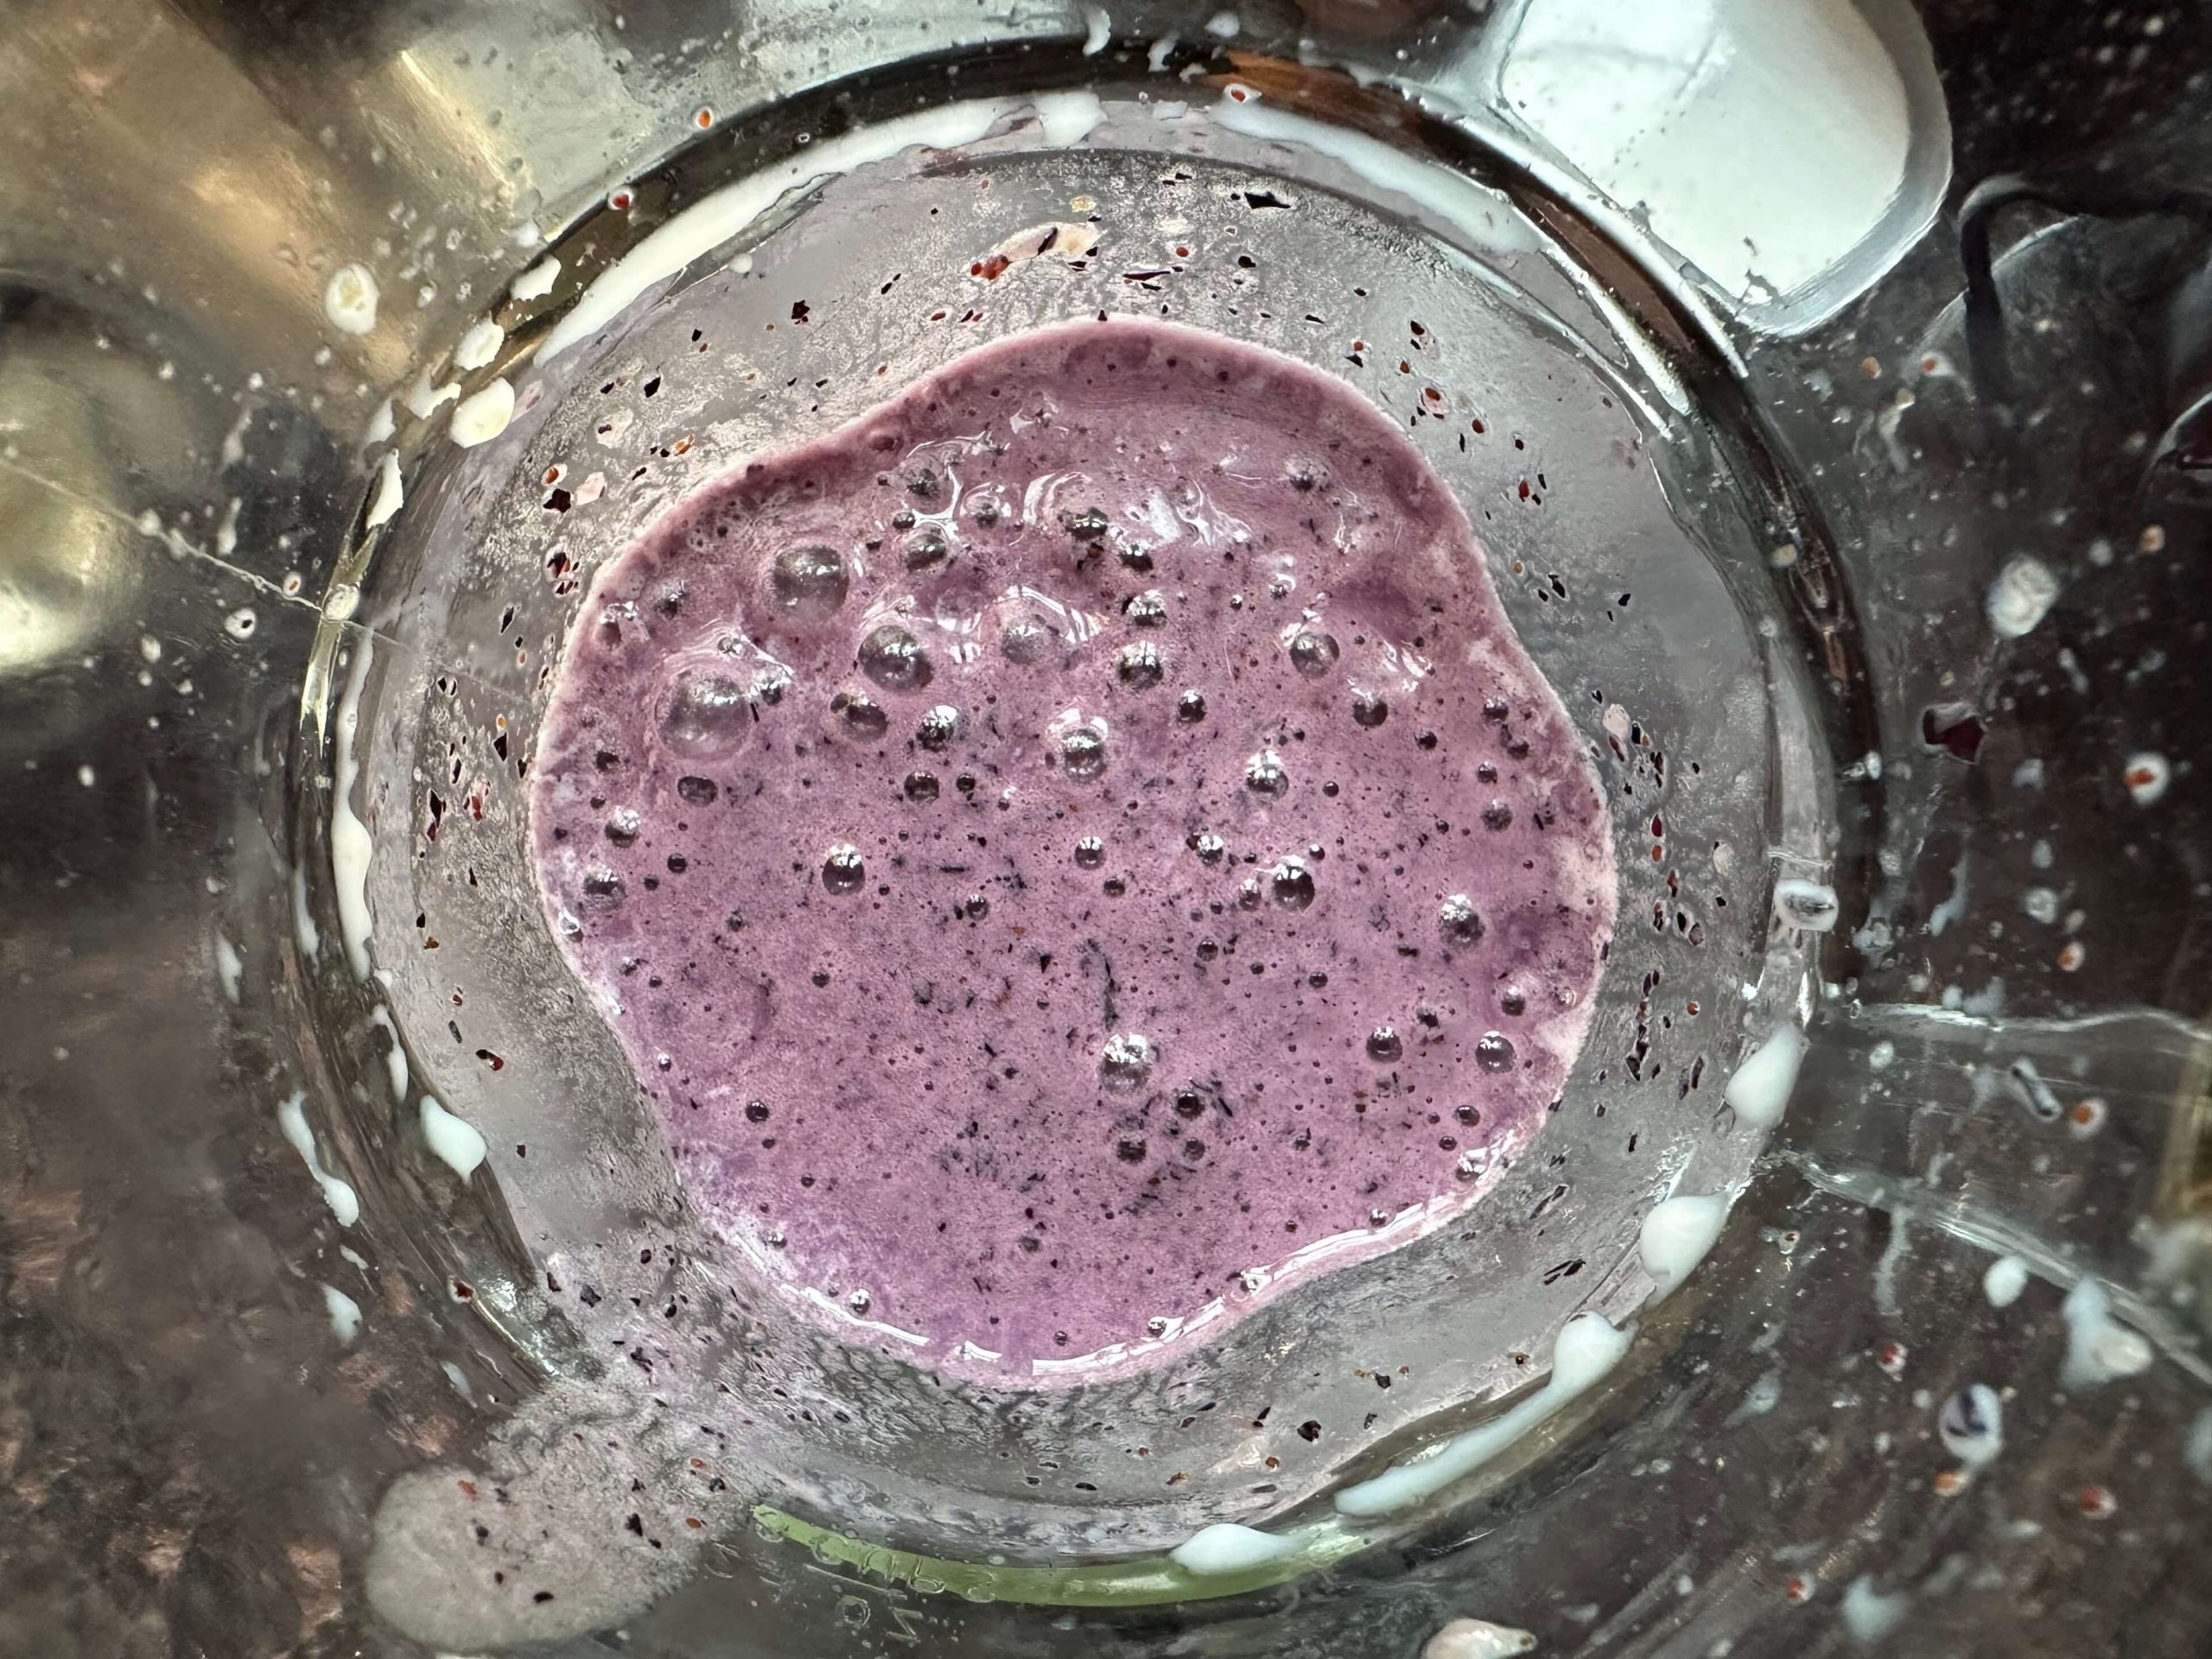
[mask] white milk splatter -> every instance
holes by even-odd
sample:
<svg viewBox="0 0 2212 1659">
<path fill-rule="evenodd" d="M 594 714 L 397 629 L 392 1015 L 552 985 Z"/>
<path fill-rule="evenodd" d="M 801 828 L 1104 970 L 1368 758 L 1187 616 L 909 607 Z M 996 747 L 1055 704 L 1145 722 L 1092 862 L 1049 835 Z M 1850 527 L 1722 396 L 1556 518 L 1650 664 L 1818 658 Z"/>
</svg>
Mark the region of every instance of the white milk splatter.
<svg viewBox="0 0 2212 1659">
<path fill-rule="evenodd" d="M 1382 1516 L 1427 1498 L 1497 1455 L 1600 1382 L 1630 1349 L 1635 1325 L 1616 1328 L 1601 1315 L 1585 1312 L 1567 1320 L 1555 1341 L 1551 1374 L 1541 1388 L 1495 1420 L 1444 1442 L 1434 1452 L 1395 1466 L 1337 1495 L 1334 1506 L 1342 1514 L 1357 1516 Z"/>
<path fill-rule="evenodd" d="M 372 842 L 365 824 L 353 810 L 351 797 L 359 772 L 356 748 L 360 700 L 373 649 L 365 633 L 357 641 L 356 654 L 336 717 L 336 763 L 331 827 L 332 866 L 342 938 L 347 957 L 357 977 L 366 979 L 371 965 L 369 949 L 372 924 L 366 893 Z"/>
<path fill-rule="evenodd" d="M 1931 936 L 1939 937 L 1952 925 L 1965 918 L 1970 902 L 1970 855 L 1962 852 L 1953 868 L 1952 888 L 1948 897 L 1930 911 L 1927 921 L 1927 931 Z"/>
<path fill-rule="evenodd" d="M 404 396 L 403 401 L 410 413 L 421 419 L 428 420 L 443 403 L 458 398 L 460 389 L 457 382 L 448 381 L 433 387 L 427 369 L 422 371 Z"/>
<path fill-rule="evenodd" d="M 1726 1194 L 1682 1195 L 1665 1198 L 1645 1216 L 1639 1236 L 1639 1254 L 1643 1268 L 1655 1281 L 1657 1295 L 1663 1296 L 1687 1279 L 1718 1241 L 1728 1215 L 1729 1201 Z"/>
<path fill-rule="evenodd" d="M 1983 1275 L 1982 1286 L 1985 1296 L 1993 1308 L 2007 1308 L 2017 1301 L 2026 1287 L 2030 1275 L 2028 1264 L 2019 1256 L 2006 1255 L 1993 1262 Z"/>
<path fill-rule="evenodd" d="M 390 521 L 404 505 L 404 493 L 397 453 L 385 453 L 379 464 L 376 486 L 368 505 L 365 520 L 367 528 L 375 529 Z"/>
<path fill-rule="evenodd" d="M 1761 1046 L 1738 1065 L 1724 1087 L 1723 1097 L 1740 1120 L 1756 1129 L 1770 1128 L 1783 1118 L 1807 1047 L 1805 1037 L 1793 1024 L 1778 1025 Z"/>
<path fill-rule="evenodd" d="M 1450 1620 L 1430 1638 L 1422 1649 L 1421 1659 L 1507 1659 L 1535 1650 L 1538 1642 L 1531 1632 L 1471 1618 Z"/>
<path fill-rule="evenodd" d="M 1032 100 L 1046 143 L 1053 148 L 1070 148 L 1084 141 L 1104 119 L 1104 109 L 1096 93 L 1086 89 L 1038 94 Z"/>
<path fill-rule="evenodd" d="M 378 285 L 372 271 L 359 264 L 346 264 L 335 270 L 327 281 L 323 296 L 324 310 L 330 325 L 343 334 L 357 336 L 370 334 L 376 326 L 379 294 Z"/>
<path fill-rule="evenodd" d="M 1890 1211 L 1891 1230 L 1886 1245 L 1874 1264 L 1872 1278 L 1872 1298 L 1878 1312 L 1894 1319 L 1901 1313 L 1896 1285 L 1897 1271 L 1910 1247 L 1909 1228 L 1911 1218 L 1910 1211 L 1899 1205 Z"/>
<path fill-rule="evenodd" d="M 421 1124 L 430 1150 L 466 1181 L 485 1160 L 488 1149 L 484 1137 L 470 1124 L 447 1110 L 435 1097 L 425 1095 L 421 1103 Z"/>
<path fill-rule="evenodd" d="M 227 558 L 236 551 L 238 541 L 238 524 L 242 508 L 242 497 L 232 497 L 228 500 L 213 533 L 213 547 L 219 556 Z"/>
<path fill-rule="evenodd" d="M 358 1196 L 348 1183 L 327 1173 L 321 1162 L 312 1130 L 304 1114 L 304 1091 L 296 1091 L 278 1105 L 278 1122 L 286 1139 L 303 1160 L 339 1224 L 347 1228 L 358 1222 L 359 1212 Z"/>
<path fill-rule="evenodd" d="M 2067 1351 L 2061 1372 L 2061 1386 L 2073 1391 L 2141 1373 L 2151 1365 L 2155 1354 L 2148 1341 L 2137 1332 L 2111 1319 L 2109 1293 L 2101 1281 L 2085 1275 L 2069 1292 L 2061 1307 L 2068 1329 Z"/>
<path fill-rule="evenodd" d="M 2171 774 L 2169 762 L 2161 753 L 2145 751 L 2130 755 L 2126 764 L 2122 776 L 2131 797 L 2139 806 L 2147 807 L 2154 804 L 2164 796 L 2170 785 Z"/>
<path fill-rule="evenodd" d="M 1779 1366 L 1770 1368 L 1756 1379 L 1741 1401 L 1725 1421 L 1732 1427 L 1744 1421 L 1771 1413 L 1779 1402 L 1782 1390 L 1782 1378 Z"/>
<path fill-rule="evenodd" d="M 1839 1610 L 1846 1632 L 1857 1643 L 1871 1646 L 1885 1641 L 1902 1624 L 1911 1603 L 1909 1592 L 1884 1593 L 1876 1590 L 1872 1574 L 1861 1574 L 1850 1583 L 1840 1602 Z"/>
<path fill-rule="evenodd" d="M 1241 20 L 1234 10 L 1222 10 L 1212 15 L 1204 25 L 1207 33 L 1217 39 L 1225 40 L 1234 39 L 1242 30 Z"/>
<path fill-rule="evenodd" d="M 1095 56 L 1110 44 L 1112 26 L 1110 16 L 1103 7 L 1091 6 L 1085 9 L 1086 34 L 1082 50 L 1084 57 Z"/>
<path fill-rule="evenodd" d="M 2001 1452 L 2004 1445 L 2002 1402 L 1996 1391 L 1986 1384 L 1977 1382 L 1967 1386 L 1944 1402 L 1938 1413 L 1937 1434 L 1946 1451 L 1970 1469 L 1978 1470 L 1991 1463 Z"/>
<path fill-rule="evenodd" d="M 1295 1552 L 1298 1545 L 1293 1541 L 1238 1524 L 1223 1523 L 1210 1525 L 1170 1552 L 1170 1559 L 1187 1572 L 1198 1576 L 1226 1576 L 1245 1573 L 1281 1560 Z"/>
<path fill-rule="evenodd" d="M 327 1311 L 333 1331 L 341 1345 L 350 1346 L 359 1334 L 362 1320 L 362 1310 L 353 1298 L 327 1284 L 321 1287 Z"/>
<path fill-rule="evenodd" d="M 515 301 L 524 302 L 540 298 L 550 291 L 562 268 L 562 262 L 557 257 L 549 257 L 516 278 L 509 288 L 511 296 Z"/>
<path fill-rule="evenodd" d="M 2033 631 L 2045 617 L 2057 596 L 2059 586 L 2056 575 L 2040 561 L 2025 555 L 2014 557 L 2004 566 L 1988 592 L 1986 602 L 1986 615 L 1994 632 L 2002 639 L 2018 639 Z"/>
<path fill-rule="evenodd" d="M 455 367 L 464 372 L 486 366 L 494 359 L 505 338 L 505 332 L 501 326 L 489 319 L 480 319 L 465 332 L 454 350 L 453 360 Z"/>
<path fill-rule="evenodd" d="M 300 951 L 311 965 L 319 953 L 320 933 L 309 906 L 304 871 L 296 868 L 292 874 L 292 893 L 296 938 Z"/>
<path fill-rule="evenodd" d="M 475 447 L 499 436 L 508 426 L 515 410 L 515 392 L 511 384 L 504 378 L 495 378 L 479 391 L 459 403 L 453 412 L 448 433 L 455 445 L 464 448 Z"/>
<path fill-rule="evenodd" d="M 1790 877 L 1777 881 L 1773 894 L 1774 910 L 1788 925 L 1810 931 L 1828 931 L 1835 926 L 1840 912 L 1836 893 L 1829 885 L 1803 878 Z"/>
<path fill-rule="evenodd" d="M 396 431 L 396 420 L 393 402 L 388 397 L 379 401 L 364 430 L 362 437 L 362 447 L 371 448 L 391 440 Z"/>
<path fill-rule="evenodd" d="M 390 1013 L 384 1005 L 378 1004 L 372 1008 L 369 1016 L 370 1022 L 384 1030 L 391 1039 L 385 1058 L 395 1096 L 404 1104 L 410 1073 L 408 1058 Z"/>
<path fill-rule="evenodd" d="M 238 950 L 228 938 L 219 933 L 214 937 L 213 951 L 219 982 L 226 1000 L 234 1004 L 240 1001 L 244 961 Z"/>
</svg>

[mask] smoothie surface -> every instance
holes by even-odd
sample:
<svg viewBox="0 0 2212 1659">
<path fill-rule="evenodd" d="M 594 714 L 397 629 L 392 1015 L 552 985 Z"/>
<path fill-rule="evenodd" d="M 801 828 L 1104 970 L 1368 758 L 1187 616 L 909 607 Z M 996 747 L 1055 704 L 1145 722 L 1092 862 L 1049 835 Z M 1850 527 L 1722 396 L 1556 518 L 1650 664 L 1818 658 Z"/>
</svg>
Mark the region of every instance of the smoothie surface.
<svg viewBox="0 0 2212 1659">
<path fill-rule="evenodd" d="M 1582 738 L 1509 628 L 1463 509 L 1395 426 L 1349 386 L 1280 356 L 1180 327 L 1125 320 L 1040 329 L 970 352 L 829 437 L 755 460 L 679 505 L 601 571 L 571 635 L 537 750 L 531 825 L 541 892 L 565 954 L 626 1047 L 707 1224 L 842 1334 L 946 1374 L 1020 1386 L 1098 1374 L 1223 1327 L 1288 1283 L 1418 1237 L 1480 1199 L 1540 1129 L 1582 1042 L 1615 913 L 1612 837 Z"/>
</svg>

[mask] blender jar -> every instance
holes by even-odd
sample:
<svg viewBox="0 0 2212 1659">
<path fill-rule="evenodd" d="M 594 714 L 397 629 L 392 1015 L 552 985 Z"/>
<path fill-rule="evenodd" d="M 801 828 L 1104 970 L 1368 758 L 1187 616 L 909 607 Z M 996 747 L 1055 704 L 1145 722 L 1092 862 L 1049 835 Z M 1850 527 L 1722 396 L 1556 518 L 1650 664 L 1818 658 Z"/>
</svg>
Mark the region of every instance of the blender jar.
<svg viewBox="0 0 2212 1659">
<path fill-rule="evenodd" d="M 0 677 L 12 827 L 3 850 L 10 1041 L 0 1053 L 9 1646 L 42 1653 L 1358 1654 L 2197 1651 L 2212 1619 L 2196 1555 L 2212 1507 L 2205 1328 L 2202 571 L 2208 105 L 2200 21 L 2154 5 L 2018 19 L 1932 0 L 1602 4 L 839 5 L 374 9 L 340 17 L 239 5 L 28 6 L 0 28 L 13 124 L 0 350 Z M 698 1213 L 617 1039 L 565 963 L 531 868 L 528 795 L 547 698 L 600 571 L 675 504 L 759 455 L 830 434 L 973 348 L 1056 323 L 1116 317 L 1199 327 L 1334 375 L 1396 423 L 1466 512 L 1506 616 L 1572 717 L 1608 807 L 1618 912 L 1581 1055 L 1539 1135 L 1464 1212 L 1380 1217 L 1405 1243 L 1328 1272 L 1226 1283 L 1220 1320 L 1072 1381 L 948 1381 L 810 1314 Z"/>
</svg>

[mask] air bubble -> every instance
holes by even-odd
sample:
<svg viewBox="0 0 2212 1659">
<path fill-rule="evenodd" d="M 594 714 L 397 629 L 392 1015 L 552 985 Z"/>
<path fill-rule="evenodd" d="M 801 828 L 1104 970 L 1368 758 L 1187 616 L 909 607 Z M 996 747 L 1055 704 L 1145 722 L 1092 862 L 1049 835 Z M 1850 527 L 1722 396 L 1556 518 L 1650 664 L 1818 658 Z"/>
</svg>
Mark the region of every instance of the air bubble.
<svg viewBox="0 0 2212 1659">
<path fill-rule="evenodd" d="M 810 543 L 785 550 L 777 555 L 771 565 L 770 585 L 774 606 L 784 616 L 803 622 L 820 622 L 835 614 L 844 605 L 849 591 L 850 576 L 844 557 L 830 547 Z"/>
<path fill-rule="evenodd" d="M 1300 630 L 1289 641 L 1289 654 L 1293 666 L 1300 675 L 1311 679 L 1327 676 L 1339 659 L 1339 647 L 1335 639 L 1326 632 L 1309 628 Z"/>
<path fill-rule="evenodd" d="M 1157 1058 L 1157 1049 L 1148 1038 L 1135 1033 L 1116 1033 L 1109 1038 L 1102 1049 L 1099 1071 L 1102 1083 L 1109 1089 L 1124 1092 L 1141 1087 L 1148 1079 Z"/>
<path fill-rule="evenodd" d="M 1372 729 L 1383 724 L 1389 715 L 1389 704 L 1382 695 L 1370 691 L 1360 690 L 1355 692 L 1351 702 L 1351 713 L 1355 723 L 1363 728 Z"/>
<path fill-rule="evenodd" d="M 607 840 L 617 847 L 626 848 L 634 843 L 641 834 L 642 822 L 640 814 L 633 808 L 625 806 L 614 810 L 606 821 L 605 832 Z"/>
<path fill-rule="evenodd" d="M 1366 1039 L 1365 1049 L 1369 1058 L 1381 1064 L 1394 1064 L 1402 1058 L 1402 1040 L 1394 1028 L 1387 1025 L 1375 1028 Z"/>
<path fill-rule="evenodd" d="M 1514 815 L 1510 804 L 1503 800 L 1493 800 L 1484 808 L 1481 816 L 1482 822 L 1486 829 L 1494 832 L 1505 830 L 1512 823 Z"/>
<path fill-rule="evenodd" d="M 922 770 L 908 773 L 903 783 L 903 791 L 907 800 L 918 804 L 927 804 L 937 800 L 940 793 L 940 783 L 935 774 Z"/>
<path fill-rule="evenodd" d="M 1220 863 L 1226 853 L 1226 844 L 1219 836 L 1209 832 L 1193 835 L 1187 843 L 1204 864 L 1213 865 Z"/>
<path fill-rule="evenodd" d="M 1455 893 L 1443 899 L 1439 911 L 1439 927 L 1443 942 L 1448 948 L 1469 948 L 1479 943 L 1485 932 L 1484 925 L 1471 899 L 1465 893 Z"/>
<path fill-rule="evenodd" d="M 1064 775 L 1075 781 L 1090 781 L 1102 775 L 1106 765 L 1105 734 L 1094 723 L 1074 727 L 1060 736 L 1058 747 Z"/>
<path fill-rule="evenodd" d="M 1511 1040 L 1501 1033 L 1491 1031 L 1484 1033 L 1476 1045 L 1474 1057 L 1478 1069 L 1486 1073 L 1496 1075 L 1511 1071 L 1516 1062 L 1516 1049 Z"/>
<path fill-rule="evenodd" d="M 1087 836 L 1077 841 L 1074 856 L 1077 866 L 1085 869 L 1095 869 L 1103 866 L 1104 856 L 1104 846 L 1102 839 L 1094 836 Z"/>
<path fill-rule="evenodd" d="M 1136 690 L 1149 690 L 1160 684 L 1164 677 L 1164 666 L 1158 647 L 1147 641 L 1124 645 L 1119 654 L 1116 668 L 1117 677 L 1123 686 Z"/>
<path fill-rule="evenodd" d="M 716 800 L 720 792 L 717 785 L 711 779 L 696 775 L 684 775 L 677 781 L 678 796 L 685 804 L 696 806 L 712 805 Z"/>
<path fill-rule="evenodd" d="M 660 729 L 668 748 L 687 758 L 709 758 L 728 753 L 743 744 L 753 716 L 747 688 L 729 675 L 695 669 L 678 674 Z"/>
<path fill-rule="evenodd" d="M 1254 793 L 1272 799 L 1280 799 L 1287 792 L 1289 786 L 1288 774 L 1281 757 L 1271 749 L 1255 755 L 1247 761 L 1244 775 L 1246 787 Z"/>
<path fill-rule="evenodd" d="M 1296 858 L 1284 858 L 1273 868 L 1268 879 L 1270 893 L 1277 905 L 1289 911 L 1303 911 L 1313 902 L 1317 892 L 1313 878 L 1302 861 Z"/>
<path fill-rule="evenodd" d="M 833 848 L 825 859 L 822 870 L 822 884 L 825 892 L 835 896 L 846 896 L 858 892 L 866 881 L 865 862 L 857 849 L 848 845 Z"/>
<path fill-rule="evenodd" d="M 909 537 L 903 546 L 905 568 L 911 572 L 925 572 L 937 569 L 947 561 L 950 553 L 950 542 L 944 531 L 937 524 L 921 526 Z"/>
<path fill-rule="evenodd" d="M 588 872 L 582 880 L 582 892 L 586 899 L 602 908 L 611 907 L 621 900 L 625 893 L 625 885 L 620 874 L 609 869 L 597 868 Z"/>
<path fill-rule="evenodd" d="M 961 720 L 959 710 L 953 706 L 940 704 L 931 709 L 923 716 L 917 732 L 916 741 L 922 748 L 931 753 L 942 753 L 949 747 L 959 733 Z"/>
<path fill-rule="evenodd" d="M 841 715 L 844 725 L 851 734 L 865 740 L 879 739 L 888 730 L 889 716 L 881 706 L 864 695 L 840 694 L 832 702 L 832 709 Z"/>
<path fill-rule="evenodd" d="M 893 692 L 916 691 L 930 684 L 934 670 L 920 642 L 907 630 L 895 624 L 884 624 L 874 630 L 863 639 L 858 652 L 858 665 L 868 678 L 880 688 Z"/>
<path fill-rule="evenodd" d="M 1103 510 L 1094 505 L 1062 514 L 1062 522 L 1068 533 L 1078 541 L 1093 542 L 1103 537 L 1110 526 L 1110 519 Z"/>
<path fill-rule="evenodd" d="M 1175 715 L 1179 723 L 1194 724 L 1203 721 L 1206 715 L 1206 702 L 1203 693 L 1196 690 L 1187 690 L 1179 696 Z"/>
<path fill-rule="evenodd" d="M 1051 639 L 1050 632 L 1041 624 L 1028 618 L 1009 623 L 1001 632 L 999 638 L 999 651 L 1007 661 L 1021 666 L 1032 665 L 1043 659 Z"/>
<path fill-rule="evenodd" d="M 1157 628 L 1165 625 L 1167 615 L 1166 600 L 1156 588 L 1136 595 L 1125 601 L 1122 608 L 1125 618 L 1133 626 L 1141 629 Z"/>
</svg>

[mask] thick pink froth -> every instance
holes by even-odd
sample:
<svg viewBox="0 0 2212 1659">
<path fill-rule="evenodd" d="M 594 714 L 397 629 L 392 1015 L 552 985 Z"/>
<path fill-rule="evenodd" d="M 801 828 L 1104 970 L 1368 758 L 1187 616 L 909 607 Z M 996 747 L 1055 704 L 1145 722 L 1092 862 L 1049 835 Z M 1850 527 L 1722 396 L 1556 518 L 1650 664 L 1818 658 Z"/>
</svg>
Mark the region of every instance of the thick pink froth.
<svg viewBox="0 0 2212 1659">
<path fill-rule="evenodd" d="M 758 461 L 686 503 L 600 573 L 554 690 L 534 771 L 533 830 L 543 896 L 574 969 L 608 1008 L 708 1220 L 842 1331 L 950 1373 L 1028 1382 L 1088 1355 L 1126 1364 L 1198 1322 L 1216 1332 L 1283 1283 L 1418 1236 L 1478 1198 L 1540 1128 L 1581 1042 L 1614 913 L 1611 835 L 1582 742 L 1507 627 L 1461 508 L 1398 431 L 1347 386 L 1283 359 L 1192 331 L 1124 321 L 1046 329 L 975 351 L 830 438 Z M 777 557 L 810 546 L 814 580 L 775 585 Z M 1482 921 L 1451 937 L 1441 912 L 1462 894 Z M 958 711 L 950 742 L 930 747 L 927 714 Z"/>
</svg>

